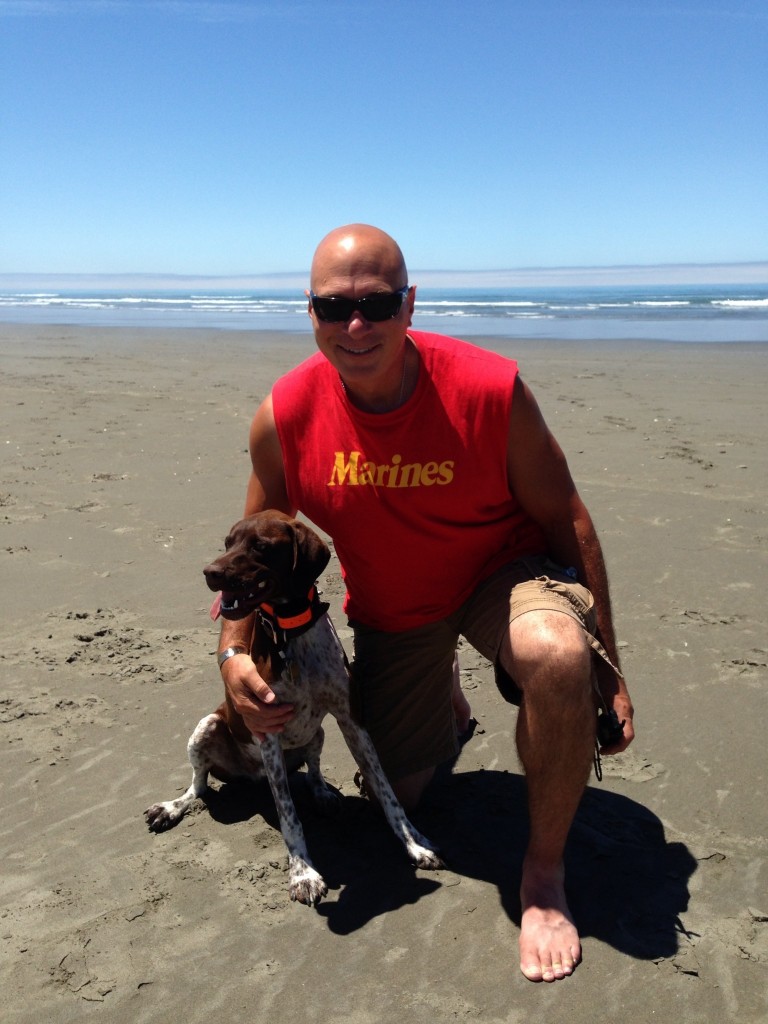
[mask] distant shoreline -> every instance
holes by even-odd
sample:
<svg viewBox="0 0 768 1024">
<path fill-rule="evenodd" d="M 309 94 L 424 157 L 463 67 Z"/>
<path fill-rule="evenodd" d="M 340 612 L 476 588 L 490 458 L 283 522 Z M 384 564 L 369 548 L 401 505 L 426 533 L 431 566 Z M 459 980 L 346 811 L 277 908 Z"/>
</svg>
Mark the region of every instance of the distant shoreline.
<svg viewBox="0 0 768 1024">
<path fill-rule="evenodd" d="M 411 280 L 425 287 L 525 287 L 534 286 L 667 285 L 681 284 L 694 285 L 768 285 L 768 260 L 727 263 L 674 263 L 643 265 L 532 267 L 472 270 L 435 269 L 410 271 Z M 164 273 L 110 273 L 10 272 L 0 273 L 0 291 L 33 288 L 80 289 L 128 289 L 137 287 L 157 289 L 206 288 L 263 289 L 283 288 L 303 290 L 307 285 L 308 275 L 306 271 L 297 271 L 220 275 Z"/>
</svg>

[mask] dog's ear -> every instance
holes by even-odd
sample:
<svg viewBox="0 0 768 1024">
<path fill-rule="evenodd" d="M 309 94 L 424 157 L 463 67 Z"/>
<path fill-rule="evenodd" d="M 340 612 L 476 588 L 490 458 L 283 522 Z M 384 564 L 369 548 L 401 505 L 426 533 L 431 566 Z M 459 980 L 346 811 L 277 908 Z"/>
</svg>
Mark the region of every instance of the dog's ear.
<svg viewBox="0 0 768 1024">
<path fill-rule="evenodd" d="M 296 584 L 296 589 L 306 593 L 319 577 L 330 561 L 330 551 L 328 547 L 315 531 L 308 527 L 301 521 L 296 520 L 290 525 L 293 535 L 293 578 Z"/>
</svg>

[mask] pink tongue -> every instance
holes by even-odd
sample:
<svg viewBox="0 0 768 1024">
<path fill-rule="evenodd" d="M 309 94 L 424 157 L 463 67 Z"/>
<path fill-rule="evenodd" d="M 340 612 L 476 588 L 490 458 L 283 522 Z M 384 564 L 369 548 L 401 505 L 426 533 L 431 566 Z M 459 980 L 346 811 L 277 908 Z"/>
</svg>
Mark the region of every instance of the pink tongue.
<svg viewBox="0 0 768 1024">
<path fill-rule="evenodd" d="M 222 597 L 221 592 L 218 592 L 210 608 L 210 616 L 213 621 L 215 621 L 221 616 L 221 609 Z"/>
</svg>

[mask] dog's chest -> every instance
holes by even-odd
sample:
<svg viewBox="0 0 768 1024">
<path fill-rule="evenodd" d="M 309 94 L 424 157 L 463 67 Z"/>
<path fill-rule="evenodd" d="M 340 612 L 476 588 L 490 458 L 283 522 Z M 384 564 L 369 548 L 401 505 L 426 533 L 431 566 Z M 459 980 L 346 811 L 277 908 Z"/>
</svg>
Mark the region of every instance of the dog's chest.
<svg viewBox="0 0 768 1024">
<path fill-rule="evenodd" d="M 348 706 L 348 679 L 341 646 L 327 619 L 323 617 L 310 631 L 289 641 L 282 655 L 283 668 L 279 679 L 274 680 L 271 685 L 280 702 L 294 704 L 294 714 L 280 738 L 283 746 L 290 747 L 307 743 L 315 733 L 326 714 Z"/>
</svg>

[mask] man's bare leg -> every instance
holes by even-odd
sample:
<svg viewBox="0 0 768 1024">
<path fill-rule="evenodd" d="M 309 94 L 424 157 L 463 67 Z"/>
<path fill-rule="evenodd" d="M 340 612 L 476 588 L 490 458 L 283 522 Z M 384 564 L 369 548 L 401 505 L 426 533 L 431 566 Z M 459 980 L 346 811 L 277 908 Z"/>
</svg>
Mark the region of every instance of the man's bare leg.
<svg viewBox="0 0 768 1024">
<path fill-rule="evenodd" d="M 408 812 L 412 812 L 418 805 L 425 790 L 434 776 L 436 768 L 431 767 L 396 780 L 392 782 L 392 787 L 403 808 Z"/>
<path fill-rule="evenodd" d="M 451 699 L 454 714 L 456 721 L 458 735 L 461 737 L 468 731 L 471 720 L 471 708 L 469 703 L 461 688 L 459 663 L 458 654 L 455 654 L 452 668 L 453 675 Z"/>
<path fill-rule="evenodd" d="M 557 612 L 527 612 L 513 621 L 500 653 L 501 663 L 524 693 L 518 717 L 517 746 L 527 779 L 530 821 L 530 839 L 523 865 L 521 887 L 522 915 L 520 941 L 520 963 L 523 974 L 531 981 L 554 981 L 571 974 L 582 956 L 579 938 L 565 898 L 563 856 L 567 836 L 589 775 L 594 747 L 595 714 L 591 686 L 591 653 L 580 626 L 567 615 Z"/>
</svg>

